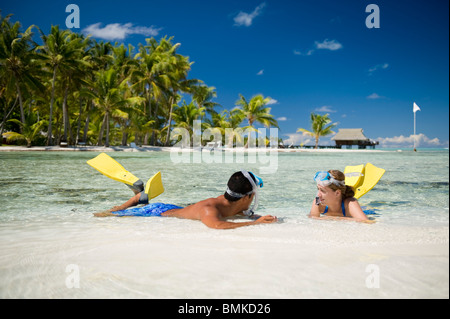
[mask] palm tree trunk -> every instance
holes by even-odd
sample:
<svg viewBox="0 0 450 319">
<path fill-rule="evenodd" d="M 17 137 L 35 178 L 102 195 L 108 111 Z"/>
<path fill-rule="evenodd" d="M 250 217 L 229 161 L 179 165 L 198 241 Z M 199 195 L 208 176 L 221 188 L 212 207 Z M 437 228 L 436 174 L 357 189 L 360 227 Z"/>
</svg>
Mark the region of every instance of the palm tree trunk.
<svg viewBox="0 0 450 319">
<path fill-rule="evenodd" d="M 47 139 L 48 137 L 47 144 L 49 146 L 53 145 L 52 138 L 52 131 L 53 111 L 53 105 L 54 101 L 55 87 L 56 73 L 57 67 L 55 66 L 53 71 L 52 86 L 51 99 L 50 104 L 49 117 L 48 134 Z"/>
<path fill-rule="evenodd" d="M 67 142 L 67 132 L 69 119 L 68 119 L 67 100 L 69 85 L 70 84 L 67 84 L 64 95 L 63 104 L 63 142 Z"/>
<path fill-rule="evenodd" d="M 124 132 L 122 134 L 122 146 L 127 146 L 128 133 Z"/>
<path fill-rule="evenodd" d="M 87 141 L 87 135 L 89 127 L 90 119 L 90 114 L 92 107 L 92 100 L 90 100 L 86 103 L 87 115 L 85 123 L 83 138 L 83 142 L 86 143 Z"/>
<path fill-rule="evenodd" d="M 150 90 L 148 89 L 147 88 L 148 105 L 148 114 L 149 122 L 151 119 L 151 101 Z M 149 134 L 151 133 L 147 132 L 146 131 L 144 138 L 144 145 L 148 145 Z"/>
<path fill-rule="evenodd" d="M 153 123 L 154 129 L 153 128 L 152 133 L 150 145 L 156 146 L 156 134 L 155 129 L 157 124 L 156 120 L 157 118 L 158 104 L 156 104 L 154 112 L 154 117 L 153 117 L 155 120 L 154 125 Z"/>
<path fill-rule="evenodd" d="M 109 142 L 109 138 L 110 130 L 109 112 L 107 112 L 105 116 L 106 118 L 106 134 L 105 143 L 105 147 L 109 147 L 110 146 Z"/>
<path fill-rule="evenodd" d="M 174 92 L 174 96 L 171 96 L 169 99 L 170 109 L 169 114 L 167 135 L 166 137 L 165 146 L 169 146 L 170 138 L 170 133 L 172 117 L 173 105 L 174 101 L 174 97 L 176 94 L 176 92 Z"/>
<path fill-rule="evenodd" d="M 319 136 L 317 134 L 315 137 L 315 149 L 318 149 Z"/>
<path fill-rule="evenodd" d="M 17 81 L 16 82 L 16 86 L 19 99 L 20 108 L 21 118 L 21 122 L 24 123 L 25 123 L 25 118 L 23 106 L 21 90 L 20 91 L 20 87 Z M 21 135 L 23 133 L 23 129 L 21 125 L 20 127 L 20 131 Z"/>
<path fill-rule="evenodd" d="M 102 145 L 103 135 L 104 130 L 105 128 L 106 122 L 106 118 L 107 116 L 105 112 L 105 115 L 103 119 L 102 125 L 99 133 L 99 136 L 97 145 L 100 146 Z"/>
<path fill-rule="evenodd" d="M 75 144 L 78 144 L 79 139 L 79 135 L 81 127 L 81 123 L 82 105 L 82 99 L 83 98 L 79 97 L 79 115 L 77 121 L 77 127 L 75 140 Z"/>
</svg>

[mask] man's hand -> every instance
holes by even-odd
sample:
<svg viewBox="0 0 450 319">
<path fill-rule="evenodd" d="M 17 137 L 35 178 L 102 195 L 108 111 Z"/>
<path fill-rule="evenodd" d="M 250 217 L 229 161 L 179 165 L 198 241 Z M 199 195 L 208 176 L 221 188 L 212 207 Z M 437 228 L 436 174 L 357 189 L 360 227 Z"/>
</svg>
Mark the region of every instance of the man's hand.
<svg viewBox="0 0 450 319">
<path fill-rule="evenodd" d="M 255 224 L 268 223 L 272 223 L 277 221 L 277 217 L 275 216 L 267 215 L 259 218 L 255 221 L 254 222 Z"/>
</svg>

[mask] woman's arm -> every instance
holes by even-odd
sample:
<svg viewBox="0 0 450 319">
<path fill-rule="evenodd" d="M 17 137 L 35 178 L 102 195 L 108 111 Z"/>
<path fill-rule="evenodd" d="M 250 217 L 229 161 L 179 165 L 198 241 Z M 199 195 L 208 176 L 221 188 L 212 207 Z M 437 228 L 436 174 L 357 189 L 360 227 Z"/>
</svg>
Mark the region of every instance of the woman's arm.
<svg viewBox="0 0 450 319">
<path fill-rule="evenodd" d="M 311 218 L 320 218 L 320 212 L 319 205 L 316 204 L 316 200 L 314 200 L 312 204 L 312 205 L 309 216 Z"/>
<path fill-rule="evenodd" d="M 346 199 L 346 200 L 348 204 L 348 209 L 349 215 L 357 221 L 367 221 L 368 219 L 367 217 L 360 206 L 356 198 L 349 198 L 351 199 Z"/>
</svg>

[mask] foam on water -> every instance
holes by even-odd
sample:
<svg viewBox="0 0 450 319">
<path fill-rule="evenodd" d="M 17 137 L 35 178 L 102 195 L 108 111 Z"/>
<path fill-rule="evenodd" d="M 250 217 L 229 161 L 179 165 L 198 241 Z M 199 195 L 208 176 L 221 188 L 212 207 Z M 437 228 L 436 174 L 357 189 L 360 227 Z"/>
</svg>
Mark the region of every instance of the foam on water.
<svg viewBox="0 0 450 319">
<path fill-rule="evenodd" d="M 93 218 L 92 212 L 105 210 L 126 200 L 132 195 L 128 188 L 103 176 L 84 163 L 96 153 L 0 153 L 0 251 L 0 298 L 332 298 L 448 298 L 448 234 L 448 151 L 413 154 L 407 152 L 334 154 L 280 154 L 277 174 L 265 175 L 258 214 L 276 214 L 281 220 L 278 224 L 261 225 L 226 231 L 213 230 L 196 221 L 165 218 Z M 161 170 L 166 191 L 158 201 L 184 205 L 223 193 L 228 176 L 243 167 L 258 174 L 258 164 L 174 164 L 167 153 L 114 153 L 110 154 L 143 180 Z M 306 218 L 316 191 L 312 177 L 317 170 L 339 168 L 369 162 L 388 170 L 377 187 L 360 200 L 361 205 L 375 210 L 377 223 L 369 225 L 350 222 L 320 221 Z M 380 288 L 368 288 L 368 265 L 377 265 L 380 273 Z M 69 288 L 70 264 L 79 268 L 80 288 Z"/>
</svg>

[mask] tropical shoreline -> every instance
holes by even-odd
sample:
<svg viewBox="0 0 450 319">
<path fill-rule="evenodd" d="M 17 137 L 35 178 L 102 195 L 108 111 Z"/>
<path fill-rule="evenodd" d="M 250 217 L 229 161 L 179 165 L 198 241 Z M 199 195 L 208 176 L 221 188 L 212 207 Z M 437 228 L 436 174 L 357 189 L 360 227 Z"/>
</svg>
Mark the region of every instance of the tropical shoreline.
<svg viewBox="0 0 450 319">
<path fill-rule="evenodd" d="M 103 146 L 85 146 L 79 147 L 69 146 L 65 147 L 57 146 L 34 146 L 30 147 L 20 146 L 0 146 L 0 152 L 19 152 L 42 151 L 54 151 L 68 152 L 72 151 L 87 152 L 147 152 L 164 151 L 168 152 L 173 151 L 200 151 L 197 149 L 192 149 L 173 147 L 144 146 L 140 147 L 120 146 L 111 146 L 107 147 Z M 393 150 L 353 149 L 276 149 L 268 149 L 265 151 L 276 151 L 280 153 L 300 153 L 304 152 L 311 153 L 342 153 L 340 152 L 376 153 L 393 152 Z M 247 153 L 255 152 L 259 152 L 263 150 L 258 148 L 251 149 L 239 148 L 221 148 L 220 151 L 231 152 L 243 152 Z M 202 151 L 211 151 L 211 149 L 203 148 Z"/>
</svg>

